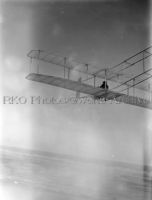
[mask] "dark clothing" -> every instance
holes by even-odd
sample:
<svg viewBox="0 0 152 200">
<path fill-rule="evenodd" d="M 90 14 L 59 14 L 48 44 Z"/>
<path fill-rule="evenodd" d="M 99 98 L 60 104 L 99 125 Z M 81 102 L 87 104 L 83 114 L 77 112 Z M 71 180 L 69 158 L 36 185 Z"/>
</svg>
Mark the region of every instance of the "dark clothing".
<svg viewBox="0 0 152 200">
<path fill-rule="evenodd" d="M 103 81 L 102 85 L 99 87 L 105 89 L 109 89 L 109 87 L 107 83 L 107 81 Z"/>
</svg>

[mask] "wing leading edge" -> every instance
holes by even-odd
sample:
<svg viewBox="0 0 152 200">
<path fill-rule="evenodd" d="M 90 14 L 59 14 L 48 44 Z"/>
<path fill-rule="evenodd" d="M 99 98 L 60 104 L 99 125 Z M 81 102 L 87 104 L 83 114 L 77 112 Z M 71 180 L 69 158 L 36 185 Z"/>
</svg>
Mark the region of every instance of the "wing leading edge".
<svg viewBox="0 0 152 200">
<path fill-rule="evenodd" d="M 94 87 L 90 85 L 82 83 L 78 81 L 71 80 L 59 77 L 45 75 L 33 73 L 30 73 L 26 78 L 29 80 L 43 83 L 58 87 L 63 88 L 74 91 L 90 95 L 95 96 L 100 96 L 105 95 L 105 90 L 101 88 L 97 87 Z"/>
<path fill-rule="evenodd" d="M 108 90 L 105 90 L 99 87 L 94 87 L 90 85 L 82 83 L 78 81 L 71 80 L 59 77 L 51 76 L 40 74 L 35 73 L 31 73 L 25 78 L 32 81 L 34 81 L 39 82 L 66 89 L 82 93 L 93 96 L 96 99 L 105 98 L 103 99 L 110 100 L 115 99 L 116 101 L 141 107 L 152 109 L 152 107 L 151 102 L 142 98 L 131 96 L 116 92 Z"/>
</svg>

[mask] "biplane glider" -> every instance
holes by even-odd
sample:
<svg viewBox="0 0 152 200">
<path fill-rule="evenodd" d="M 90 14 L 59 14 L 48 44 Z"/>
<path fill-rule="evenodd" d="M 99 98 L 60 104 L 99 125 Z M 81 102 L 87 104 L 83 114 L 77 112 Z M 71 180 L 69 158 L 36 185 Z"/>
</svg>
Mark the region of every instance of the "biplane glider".
<svg viewBox="0 0 152 200">
<path fill-rule="evenodd" d="M 94 71 L 94 66 L 90 65 L 92 64 L 81 63 L 68 59 L 68 57 L 62 57 L 57 55 L 53 55 L 47 52 L 40 50 L 32 50 L 28 53 L 28 57 L 30 57 L 32 64 L 32 60 L 41 61 L 53 64 L 62 67 L 64 73 L 63 77 L 48 75 L 41 73 L 40 74 L 39 63 L 37 67 L 37 72 L 30 72 L 26 78 L 29 80 L 43 83 L 58 87 L 63 88 L 74 91 L 78 94 L 78 93 L 82 93 L 90 96 L 95 99 L 103 99 L 107 101 L 112 100 L 140 107 L 152 109 L 150 80 L 152 77 L 152 68 L 149 67 L 150 63 L 149 59 L 152 55 L 152 46 L 147 48 L 126 59 L 117 65 Z M 73 71 L 77 71 L 80 75 L 78 81 L 71 78 L 69 74 Z M 106 87 L 104 88 L 97 85 L 97 83 L 104 81 L 110 85 L 109 89 Z M 93 79 L 93 83 L 91 82 Z"/>
</svg>

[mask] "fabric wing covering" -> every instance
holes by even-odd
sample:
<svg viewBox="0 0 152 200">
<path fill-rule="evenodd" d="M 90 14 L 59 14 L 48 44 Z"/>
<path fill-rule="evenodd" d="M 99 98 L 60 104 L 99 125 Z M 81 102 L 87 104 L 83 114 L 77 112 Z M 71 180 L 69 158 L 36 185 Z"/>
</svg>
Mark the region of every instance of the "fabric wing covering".
<svg viewBox="0 0 152 200">
<path fill-rule="evenodd" d="M 123 95 L 123 94 L 118 93 L 110 91 L 111 90 L 105 90 L 99 87 L 94 87 L 90 85 L 82 83 L 78 81 L 71 80 L 59 77 L 45 75 L 33 73 L 30 73 L 26 78 L 29 80 L 43 83 L 58 87 L 63 88 L 74 91 L 86 94 L 99 98 L 105 98 L 105 96 L 107 100 L 110 99 L 116 98 L 117 97 Z"/>
<path fill-rule="evenodd" d="M 62 88 L 86 94 L 91 96 L 95 99 L 105 99 L 106 101 L 109 100 L 115 100 L 120 103 L 123 103 L 141 107 L 152 109 L 152 104 L 150 101 L 143 98 L 132 96 L 117 92 L 109 90 L 105 90 L 105 89 L 99 87 L 95 87 L 91 85 L 85 84 L 78 81 L 71 80 L 59 77 L 54 76 L 50 76 L 41 74 L 34 73 L 30 73 L 26 78 L 27 79 L 33 81 L 39 82 Z"/>
</svg>

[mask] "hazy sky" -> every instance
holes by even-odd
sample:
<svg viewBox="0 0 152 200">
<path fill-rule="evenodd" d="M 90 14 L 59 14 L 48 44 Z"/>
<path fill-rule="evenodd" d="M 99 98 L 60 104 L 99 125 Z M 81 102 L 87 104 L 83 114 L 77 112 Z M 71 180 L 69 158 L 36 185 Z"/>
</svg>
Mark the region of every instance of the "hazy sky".
<svg viewBox="0 0 152 200">
<path fill-rule="evenodd" d="M 26 55 L 31 49 L 41 49 L 57 53 L 71 57 L 82 62 L 89 62 L 95 64 L 100 68 L 114 65 L 126 58 L 150 45 L 149 38 L 149 26 L 150 22 L 148 1 L 131 0 L 71 1 L 14 1 L 3 1 L 1 19 L 3 44 L 2 48 L 3 76 L 3 95 L 24 96 L 29 99 L 30 95 L 51 96 L 59 96 L 72 94 L 67 91 L 38 83 L 32 83 L 24 78 L 28 74 L 29 66 L 29 61 Z M 3 144 L 8 145 L 33 148 L 50 151 L 101 158 L 121 160 L 126 160 L 132 162 L 141 162 L 142 156 L 142 138 L 147 129 L 147 110 L 127 105 L 44 105 L 3 105 Z"/>
<path fill-rule="evenodd" d="M 25 57 L 25 54 L 32 49 L 42 49 L 60 53 L 62 55 L 70 55 L 76 58 L 83 62 L 94 62 L 99 63 L 99 67 L 117 64 L 121 60 L 137 52 L 149 44 L 149 10 L 148 1 L 129 0 L 107 1 L 100 0 L 102 1 L 45 1 L 38 3 L 38 1 L 8 1 L 3 7 L 4 34 L 5 39 L 4 42 L 5 47 L 4 50 L 4 54 L 15 54 L 20 56 L 23 51 Z"/>
</svg>

